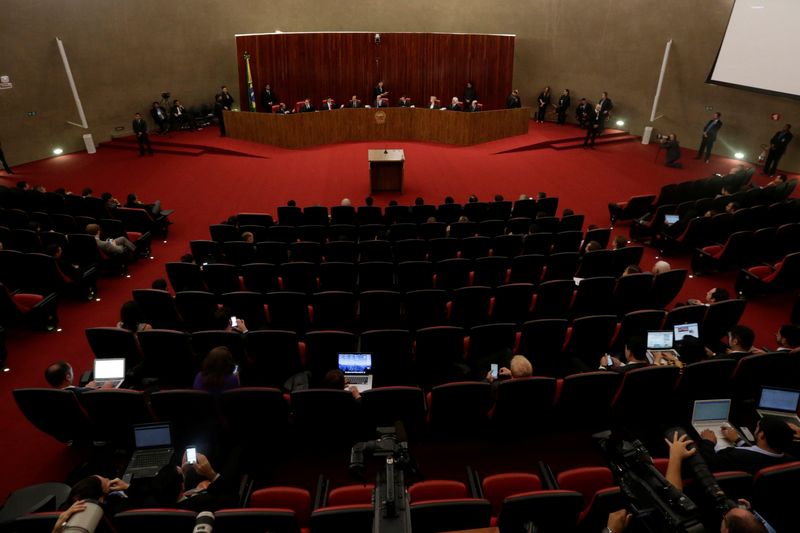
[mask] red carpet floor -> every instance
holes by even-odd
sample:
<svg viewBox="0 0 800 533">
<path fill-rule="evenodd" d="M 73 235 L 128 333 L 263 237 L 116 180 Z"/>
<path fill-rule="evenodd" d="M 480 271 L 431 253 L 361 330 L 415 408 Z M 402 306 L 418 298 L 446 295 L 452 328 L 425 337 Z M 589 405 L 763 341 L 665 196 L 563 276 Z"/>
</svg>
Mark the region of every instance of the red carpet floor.
<svg viewBox="0 0 800 533">
<path fill-rule="evenodd" d="M 44 185 L 49 191 L 60 187 L 77 192 L 89 185 L 97 195 L 107 190 L 123 201 L 126 194 L 134 191 L 145 201 L 160 199 L 164 207 L 176 209 L 168 241 L 154 243 L 152 260 L 140 261 L 131 268 L 131 278 L 102 278 L 99 287 L 100 302 L 61 301 L 60 310 L 62 332 L 9 331 L 8 342 L 10 371 L 0 374 L 0 456 L 4 474 L 0 479 L 0 500 L 14 489 L 36 482 L 62 479 L 81 459 L 77 452 L 36 431 L 20 414 L 10 393 L 14 387 L 45 386 L 43 371 L 51 361 L 66 359 L 80 372 L 90 368 L 92 357 L 83 332 L 85 327 L 115 325 L 121 304 L 130 298 L 131 289 L 146 287 L 157 277 L 166 277 L 163 264 L 188 251 L 188 240 L 208 238 L 208 226 L 238 212 L 271 212 L 291 198 L 300 205 L 335 204 L 347 196 L 358 206 L 368 194 L 367 148 L 402 148 L 406 151 L 405 193 L 377 195 L 376 202 L 383 206 L 393 199 L 410 204 L 419 195 L 431 203 L 440 203 L 447 194 L 464 203 L 471 193 L 483 200 L 500 193 L 508 199 L 541 191 L 560 198 L 559 208 L 569 207 L 586 215 L 586 224 L 608 225 L 607 203 L 638 194 L 657 192 L 662 185 L 728 170 L 736 161 L 715 157 L 708 166 L 687 156 L 683 170 L 664 168 L 662 159 L 655 163 L 656 148 L 632 142 L 599 145 L 596 150 L 572 149 L 565 150 L 543 149 L 495 154 L 545 141 L 572 138 L 582 133 L 574 127 L 532 123 L 529 134 L 473 147 L 458 147 L 410 142 L 375 142 L 339 144 L 298 151 L 281 149 L 219 137 L 215 128 L 197 133 L 178 133 L 168 137 L 153 137 L 157 155 L 140 158 L 130 146 L 100 147 L 96 155 L 72 154 L 16 167 L 15 181 L 2 176 L 0 183 L 12 186 L 17 179 Z M 773 347 L 776 328 L 788 319 L 791 302 L 788 296 L 776 296 L 750 301 L 743 322 L 757 330 L 757 344 Z M 734 273 L 688 280 L 680 299 L 703 296 L 708 289 L 717 285 L 732 289 Z M 688 257 L 667 258 L 676 267 L 688 266 Z M 654 263 L 654 252 L 647 250 L 642 265 L 647 269 Z M 175 144 L 197 147 L 193 150 L 175 149 Z M 618 226 L 617 231 L 627 233 L 627 226 Z M 159 146 L 171 153 L 159 152 Z"/>
</svg>

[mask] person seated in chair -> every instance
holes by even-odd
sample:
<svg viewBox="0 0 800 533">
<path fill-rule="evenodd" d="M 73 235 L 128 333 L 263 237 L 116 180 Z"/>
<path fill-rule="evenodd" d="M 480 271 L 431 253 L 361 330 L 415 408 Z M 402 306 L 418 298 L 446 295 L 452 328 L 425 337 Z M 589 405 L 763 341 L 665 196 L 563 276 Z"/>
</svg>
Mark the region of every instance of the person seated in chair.
<svg viewBox="0 0 800 533">
<path fill-rule="evenodd" d="M 447 105 L 447 110 L 456 111 L 461 111 L 462 109 L 459 103 L 458 97 L 454 97 L 451 99 L 451 103 L 448 107 Z"/>
<path fill-rule="evenodd" d="M 281 102 L 278 107 L 278 109 L 274 112 L 277 114 L 290 114 L 293 112 L 289 109 L 288 109 L 285 103 Z"/>
<path fill-rule="evenodd" d="M 375 103 L 375 107 L 378 108 L 384 108 L 389 107 L 389 99 L 384 97 L 377 97 Z"/>
<path fill-rule="evenodd" d="M 532 377 L 533 373 L 533 368 L 531 363 L 524 355 L 514 355 L 511 360 L 508 367 L 500 367 L 498 370 L 498 374 L 497 378 L 493 377 L 491 370 L 487 373 L 485 378 L 487 382 L 492 383 L 499 381 L 527 378 Z"/>
<path fill-rule="evenodd" d="M 216 511 L 223 508 L 232 508 L 237 506 L 239 480 L 232 469 L 221 473 L 216 472 L 205 455 L 198 451 L 196 463 L 188 463 L 184 453 L 180 467 L 173 464 L 164 466 L 151 481 L 150 494 L 144 503 L 149 507 L 165 507 L 196 511 Z"/>
<path fill-rule="evenodd" d="M 122 205 L 110 192 L 104 192 L 101 194 L 101 198 L 105 204 L 108 209 L 111 210 Z"/>
<path fill-rule="evenodd" d="M 116 327 L 122 329 L 135 333 L 151 330 L 152 326 L 146 322 L 140 307 L 135 301 L 130 300 L 122 304 L 120 311 L 120 320 L 117 322 Z"/>
<path fill-rule="evenodd" d="M 334 369 L 327 372 L 320 385 L 320 388 L 336 390 L 346 390 L 351 393 L 355 400 L 360 401 L 361 399 L 361 395 L 356 386 L 347 384 L 346 378 L 343 372 L 339 369 Z"/>
<path fill-rule="evenodd" d="M 235 363 L 231 352 L 226 346 L 221 346 L 212 349 L 208 354 L 203 361 L 200 372 L 197 373 L 192 388 L 196 390 L 205 390 L 216 394 L 239 387 L 240 383 L 238 371 L 238 367 Z"/>
<path fill-rule="evenodd" d="M 153 215 L 158 215 L 161 211 L 160 199 L 151 204 L 147 204 L 140 201 L 135 193 L 129 193 L 127 196 L 125 206 L 127 208 L 136 208 L 145 209 Z"/>
<path fill-rule="evenodd" d="M 178 125 L 178 129 L 181 129 L 185 126 L 194 131 L 196 130 L 194 123 L 190 114 L 178 99 L 174 99 L 171 111 L 173 121 Z"/>
<path fill-rule="evenodd" d="M 316 111 L 315 107 L 311 104 L 310 98 L 306 98 L 304 101 L 303 105 L 301 105 L 299 112 L 301 113 L 312 112 Z"/>
<path fill-rule="evenodd" d="M 627 339 L 624 348 L 625 363 L 616 357 L 607 354 L 601 357 L 599 367 L 602 370 L 610 370 L 621 373 L 625 373 L 632 370 L 649 366 L 650 364 L 647 359 L 646 354 L 647 349 L 645 341 L 642 337 L 634 336 Z"/>
<path fill-rule="evenodd" d="M 74 372 L 71 366 L 68 362 L 62 360 L 53 363 L 46 368 L 44 375 L 45 379 L 50 386 L 55 389 L 70 390 L 77 393 L 100 388 L 95 381 L 90 381 L 84 386 L 74 386 Z M 102 388 L 113 388 L 113 382 L 105 382 Z"/>
<path fill-rule="evenodd" d="M 470 104 L 467 110 L 469 112 L 478 112 L 482 111 L 480 103 L 476 100 L 473 100 Z"/>
<path fill-rule="evenodd" d="M 732 327 L 728 334 L 728 342 L 729 346 L 725 349 L 724 353 L 717 354 L 716 357 L 724 357 L 738 359 L 747 355 L 764 354 L 764 351 L 754 347 L 755 335 L 754 331 L 747 326 L 741 325 L 737 325 Z"/>
<path fill-rule="evenodd" d="M 159 128 L 158 134 L 162 135 L 168 132 L 169 128 L 169 117 L 166 109 L 157 102 L 154 101 L 152 104 L 151 115 L 154 121 Z"/>
<path fill-rule="evenodd" d="M 325 104 L 323 106 L 323 110 L 330 111 L 337 109 L 337 108 L 332 98 L 328 97 L 326 100 Z"/>
<path fill-rule="evenodd" d="M 399 100 L 398 103 L 398 107 L 413 107 L 413 105 L 411 99 L 406 97 L 405 95 L 402 95 Z"/>
<path fill-rule="evenodd" d="M 358 98 L 357 95 L 352 95 L 351 99 L 346 103 L 343 107 L 355 109 L 358 108 L 362 108 L 363 106 L 361 102 Z"/>
<path fill-rule="evenodd" d="M 136 251 L 136 246 L 129 240 L 123 236 L 101 240 L 100 233 L 100 225 L 92 223 L 86 226 L 86 233 L 95 237 L 99 249 L 108 256 L 113 257 L 117 257 L 122 256 L 128 260 L 132 259 L 133 255 Z"/>
<path fill-rule="evenodd" d="M 754 433 L 755 441 L 754 446 L 742 439 L 737 430 L 731 427 L 722 427 L 722 433 L 725 439 L 735 445 L 716 451 L 717 438 L 713 431 L 706 429 L 700 435 L 701 439 L 698 445 L 698 449 L 712 471 L 744 471 L 753 474 L 764 468 L 794 461 L 793 457 L 785 453 L 792 443 L 794 432 L 786 422 L 777 417 L 769 416 L 765 416 L 757 423 Z"/>
<path fill-rule="evenodd" d="M 707 292 L 706 297 L 706 301 L 705 303 L 697 299 L 691 298 L 687 300 L 687 305 L 710 305 L 717 302 L 731 300 L 729 291 L 723 288 L 712 288 Z"/>
<path fill-rule="evenodd" d="M 74 264 L 66 260 L 63 256 L 63 251 L 61 246 L 57 244 L 51 244 L 47 246 L 46 251 L 47 255 L 53 257 L 61 272 L 73 281 L 81 281 L 83 274 L 83 270 L 78 264 Z"/>
<path fill-rule="evenodd" d="M 440 109 L 440 107 L 436 96 L 431 96 L 429 100 L 428 108 L 432 110 L 436 110 Z"/>
<path fill-rule="evenodd" d="M 776 349 L 777 352 L 787 352 L 800 349 L 800 326 L 791 324 L 783 324 L 776 334 L 776 341 L 778 345 Z"/>
</svg>

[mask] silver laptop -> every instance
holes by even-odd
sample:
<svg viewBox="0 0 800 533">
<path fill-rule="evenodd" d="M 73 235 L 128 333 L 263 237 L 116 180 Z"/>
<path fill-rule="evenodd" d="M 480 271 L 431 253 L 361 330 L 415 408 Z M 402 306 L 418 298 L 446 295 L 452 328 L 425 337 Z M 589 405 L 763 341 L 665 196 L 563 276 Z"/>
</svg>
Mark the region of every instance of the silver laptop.
<svg viewBox="0 0 800 533">
<path fill-rule="evenodd" d="M 672 225 L 677 222 L 678 222 L 679 218 L 679 215 L 675 214 L 666 214 L 664 223 L 668 226 Z"/>
<path fill-rule="evenodd" d="M 797 413 L 800 406 L 800 391 L 796 390 L 763 387 L 756 411 L 760 417 L 769 416 L 775 416 L 789 423 L 800 425 L 800 418 Z"/>
<path fill-rule="evenodd" d="M 674 342 L 679 342 L 683 340 L 687 336 L 691 336 L 699 339 L 699 325 L 696 323 L 686 323 L 686 324 L 673 325 Z"/>
<path fill-rule="evenodd" d="M 339 369 L 343 372 L 348 386 L 356 386 L 359 392 L 363 392 L 372 388 L 373 377 L 371 369 L 372 365 L 372 353 L 338 353 L 338 360 Z"/>
<path fill-rule="evenodd" d="M 665 331 L 647 331 L 647 358 L 650 363 L 654 362 L 656 352 L 666 353 L 678 359 L 679 355 L 673 348 L 673 340 L 674 332 L 667 330 Z"/>
<path fill-rule="evenodd" d="M 107 359 L 95 359 L 94 364 L 94 380 L 98 386 L 103 386 L 110 381 L 114 388 L 119 388 L 125 378 L 125 358 L 109 358 Z"/>
<path fill-rule="evenodd" d="M 698 434 L 707 429 L 712 431 L 715 435 L 717 439 L 716 450 L 732 446 L 735 444 L 725 439 L 721 430 L 722 427 L 731 425 L 728 421 L 731 403 L 731 399 L 715 399 L 713 400 L 696 400 L 694 404 L 692 419 L 692 425 Z"/>
<path fill-rule="evenodd" d="M 125 479 L 136 478 L 147 478 L 154 477 L 162 467 L 170 463 L 173 453 L 170 423 L 148 424 L 134 425 L 133 429 L 136 449 L 127 467 L 124 475 Z"/>
</svg>

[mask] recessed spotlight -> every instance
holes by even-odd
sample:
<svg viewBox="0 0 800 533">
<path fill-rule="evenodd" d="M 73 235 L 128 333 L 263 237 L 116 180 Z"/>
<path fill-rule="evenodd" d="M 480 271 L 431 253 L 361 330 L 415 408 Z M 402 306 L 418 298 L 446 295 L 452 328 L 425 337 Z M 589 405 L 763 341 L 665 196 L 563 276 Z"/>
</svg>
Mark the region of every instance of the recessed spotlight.
<svg viewBox="0 0 800 533">
<path fill-rule="evenodd" d="M 62 332 L 62 328 L 58 328 L 57 327 L 56 332 Z"/>
<path fill-rule="evenodd" d="M 130 278 L 131 276 L 130 274 L 126 274 L 125 276 L 126 278 Z"/>
<path fill-rule="evenodd" d="M 152 260 L 154 259 L 154 256 L 149 256 L 149 259 Z"/>
<path fill-rule="evenodd" d="M 745 156 L 745 154 L 741 152 L 736 152 L 734 155 L 735 158 L 740 160 L 744 158 Z"/>
<path fill-rule="evenodd" d="M 167 244 L 167 240 L 164 240 L 163 243 L 166 244 Z"/>
<path fill-rule="evenodd" d="M 53 149 L 53 154 L 56 155 L 60 155 L 63 153 L 63 149 L 59 147 Z"/>
<path fill-rule="evenodd" d="M 688 278 L 693 279 L 694 276 L 691 274 L 690 275 L 689 273 Z"/>
<path fill-rule="evenodd" d="M 624 126 L 625 124 L 626 123 L 622 120 L 617 120 L 616 123 L 617 126 Z"/>
<path fill-rule="evenodd" d="M 4 367 L 2 371 L 5 372 L 9 372 L 10 370 L 10 368 L 8 367 Z"/>
<path fill-rule="evenodd" d="M 95 299 L 96 302 L 100 302 L 101 301 L 101 297 L 100 299 L 99 297 Z"/>
</svg>

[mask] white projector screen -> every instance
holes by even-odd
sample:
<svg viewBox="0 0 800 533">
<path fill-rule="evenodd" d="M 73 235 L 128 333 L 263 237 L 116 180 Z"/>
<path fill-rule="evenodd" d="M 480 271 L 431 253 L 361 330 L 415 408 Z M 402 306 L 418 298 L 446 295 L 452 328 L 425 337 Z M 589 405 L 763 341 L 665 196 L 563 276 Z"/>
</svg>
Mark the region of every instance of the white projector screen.
<svg viewBox="0 0 800 533">
<path fill-rule="evenodd" d="M 798 63 L 797 27 L 800 22 L 800 0 L 735 0 L 728 25 L 715 63 L 707 81 L 713 83 L 796 97 L 800 96 L 800 70 Z"/>
</svg>

